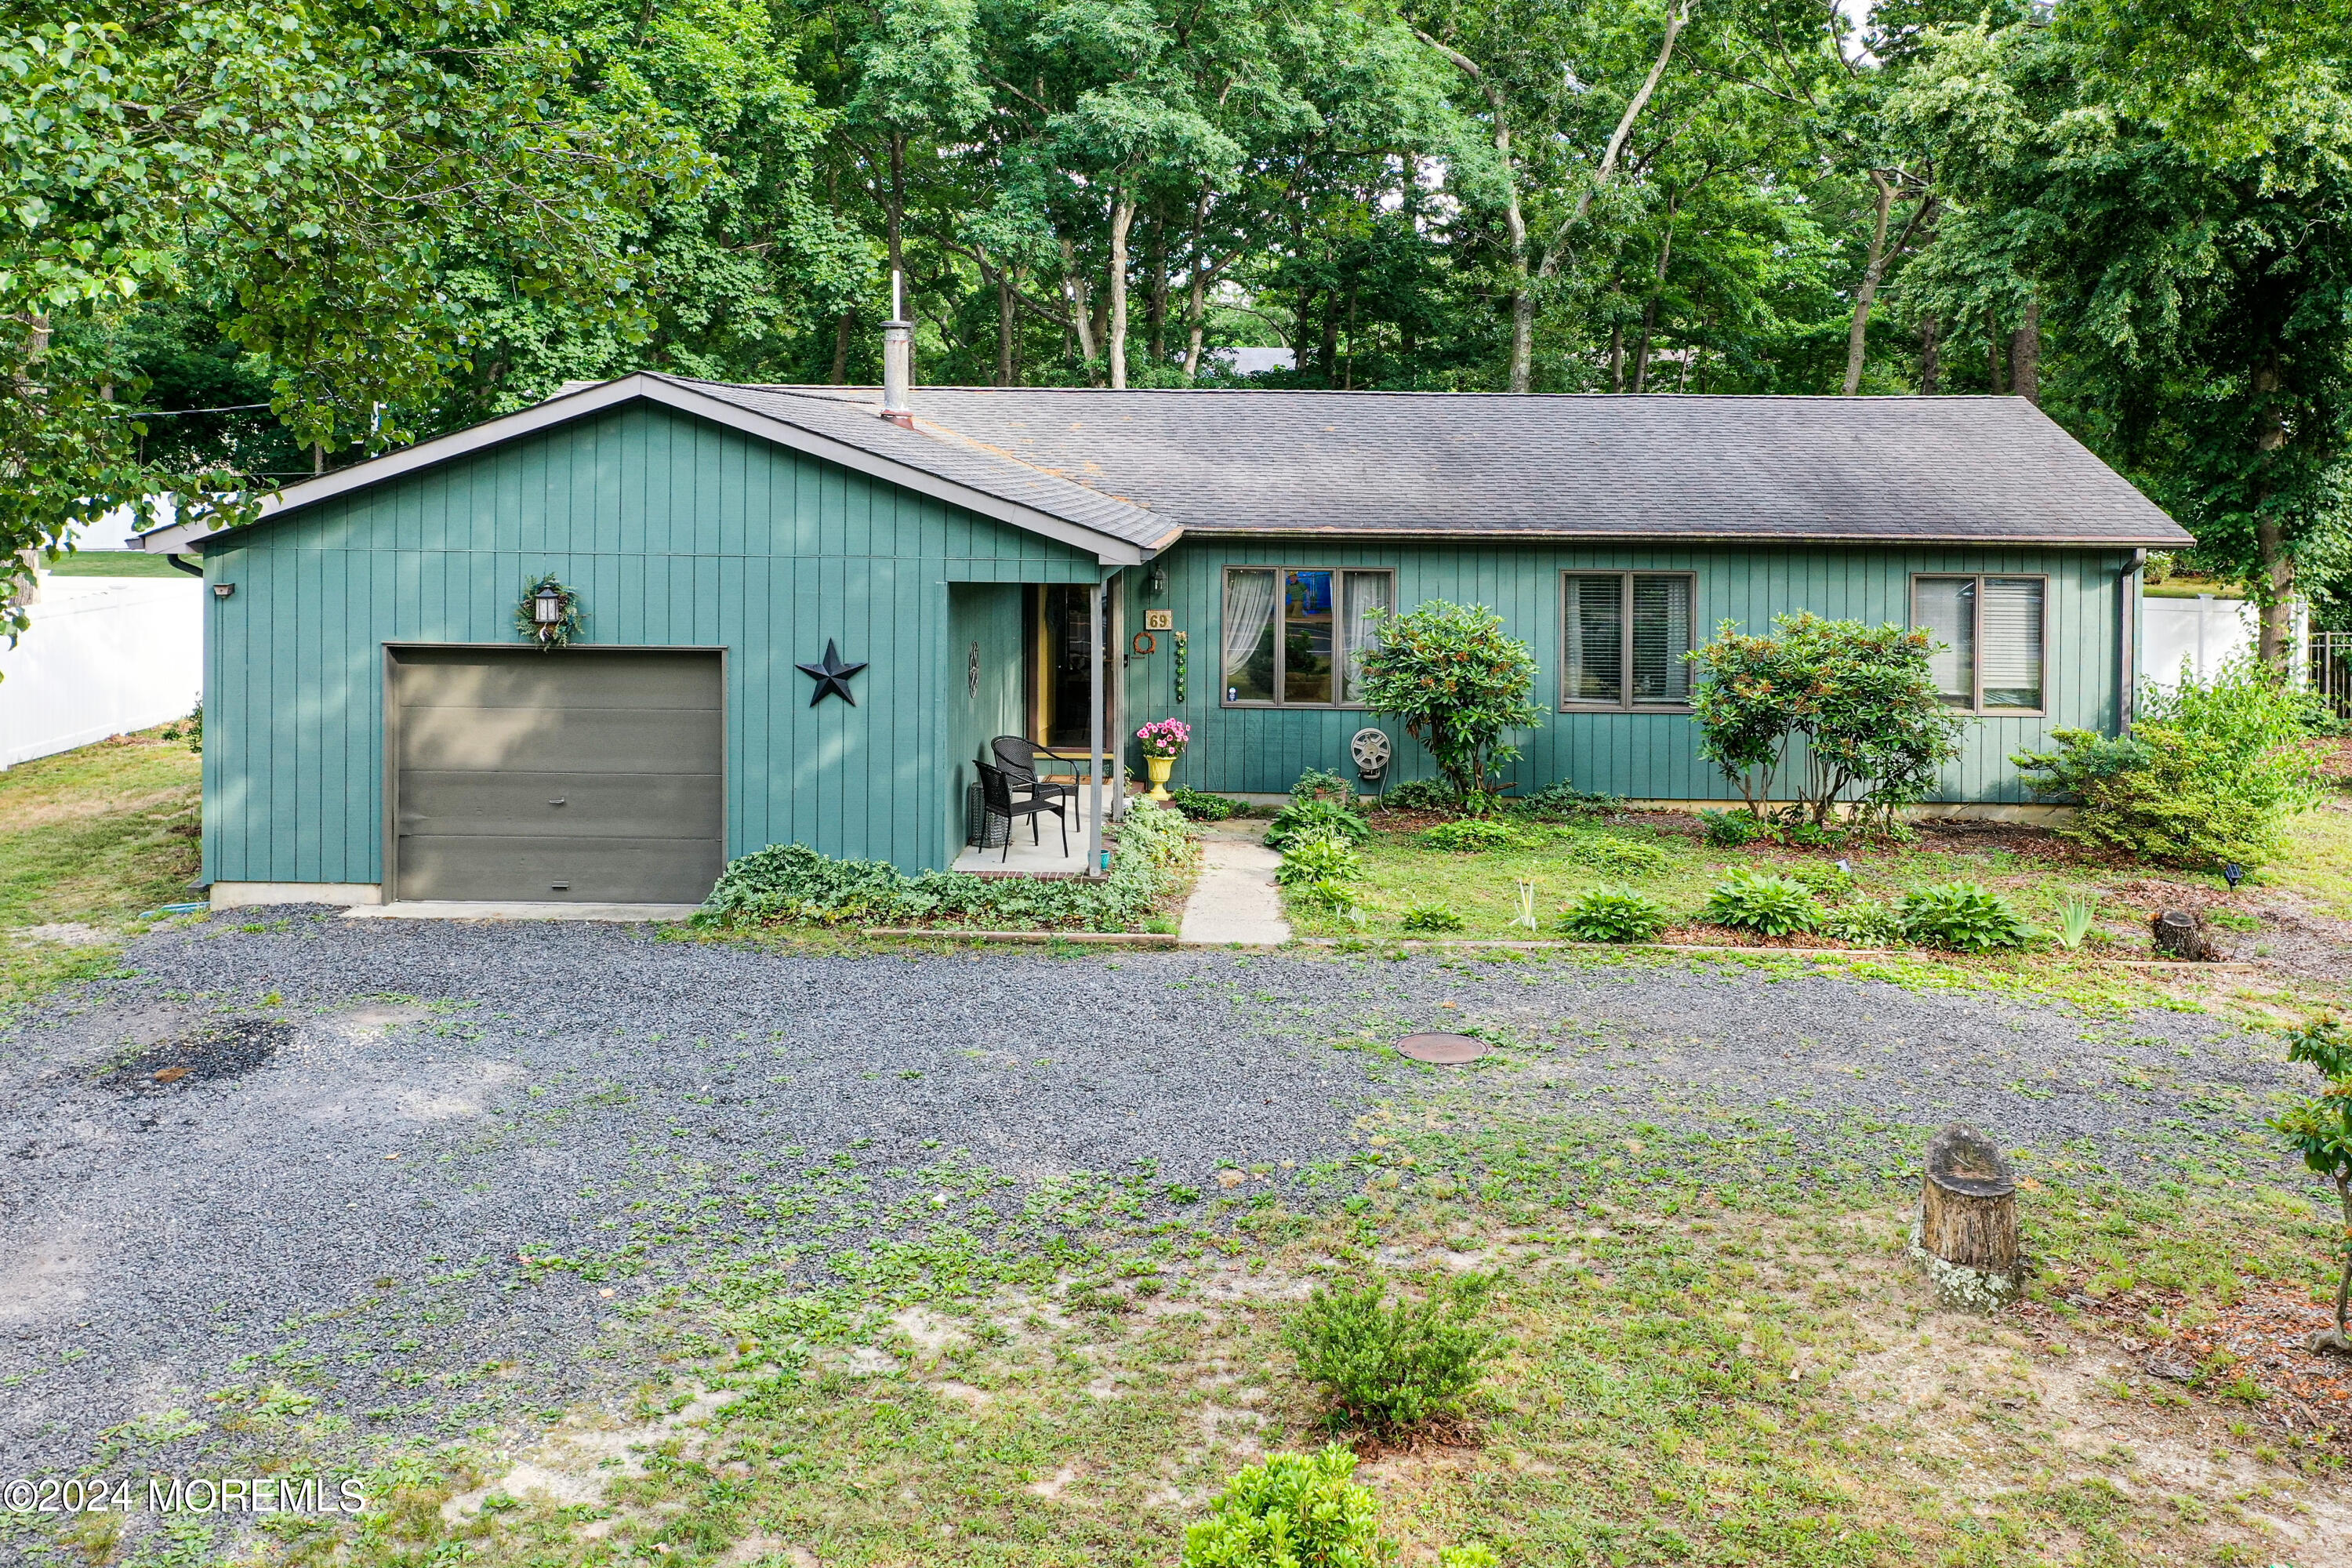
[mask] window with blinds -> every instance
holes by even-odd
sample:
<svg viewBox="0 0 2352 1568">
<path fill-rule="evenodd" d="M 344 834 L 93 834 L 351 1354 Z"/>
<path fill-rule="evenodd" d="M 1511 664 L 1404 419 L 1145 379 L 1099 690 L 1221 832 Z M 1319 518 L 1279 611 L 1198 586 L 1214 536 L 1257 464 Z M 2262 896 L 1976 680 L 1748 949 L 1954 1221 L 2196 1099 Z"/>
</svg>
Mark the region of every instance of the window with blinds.
<svg viewBox="0 0 2352 1568">
<path fill-rule="evenodd" d="M 1928 633 L 1937 645 L 1930 656 L 1930 670 L 1945 703 L 1973 713 L 2038 712 L 2043 710 L 2045 577 L 1922 575 L 1913 579 L 1912 626 Z"/>
<path fill-rule="evenodd" d="M 1612 573 L 1564 573 L 1560 702 L 1563 708 L 1685 707 L 1690 701 L 1690 673 L 1686 657 L 1694 646 L 1695 578 L 1687 574 Z"/>
</svg>

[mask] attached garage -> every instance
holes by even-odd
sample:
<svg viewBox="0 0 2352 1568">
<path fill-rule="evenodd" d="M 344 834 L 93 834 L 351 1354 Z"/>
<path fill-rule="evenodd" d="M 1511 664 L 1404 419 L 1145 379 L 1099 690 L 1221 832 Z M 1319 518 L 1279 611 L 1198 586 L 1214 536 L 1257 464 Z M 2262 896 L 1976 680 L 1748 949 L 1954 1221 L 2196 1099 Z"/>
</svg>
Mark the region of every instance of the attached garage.
<svg viewBox="0 0 2352 1568">
<path fill-rule="evenodd" d="M 708 894 L 725 861 L 725 735 L 723 658 L 717 650 L 566 649 L 394 646 L 386 649 L 387 898 L 407 900 L 696 903 Z"/>
</svg>

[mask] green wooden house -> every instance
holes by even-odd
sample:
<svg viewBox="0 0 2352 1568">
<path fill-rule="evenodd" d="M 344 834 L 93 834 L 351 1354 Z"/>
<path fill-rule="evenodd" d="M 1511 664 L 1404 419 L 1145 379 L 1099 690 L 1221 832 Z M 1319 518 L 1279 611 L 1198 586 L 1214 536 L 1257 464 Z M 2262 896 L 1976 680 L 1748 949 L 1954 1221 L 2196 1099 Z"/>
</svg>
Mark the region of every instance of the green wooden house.
<svg viewBox="0 0 2352 1568">
<path fill-rule="evenodd" d="M 971 861 L 973 767 L 997 735 L 1025 736 L 1087 787 L 1068 868 L 1096 868 L 1125 784 L 1120 736 L 1171 714 L 1194 727 L 1178 780 L 1211 791 L 1276 794 L 1308 767 L 1347 768 L 1353 735 L 1387 727 L 1395 781 L 1429 773 L 1427 756 L 1354 700 L 1355 663 L 1383 612 L 1437 598 L 1491 605 L 1537 650 L 1548 717 L 1516 769 L 1522 789 L 1560 779 L 1648 801 L 1717 801 L 1737 794 L 1697 753 L 1684 654 L 1726 620 L 1759 629 L 1788 611 L 1927 626 L 1946 644 L 1937 673 L 1971 724 L 1942 797 L 1979 808 L 2025 798 L 2007 756 L 2063 725 L 2113 731 L 2129 721 L 2138 566 L 2145 550 L 2188 543 L 2179 526 L 2033 407 L 2011 398 L 1777 398 L 938 389 L 732 386 L 646 374 L 566 392 L 530 409 L 288 488 L 247 527 L 183 524 L 143 536 L 142 548 L 199 557 L 210 591 L 204 866 L 217 902 L 481 900 L 692 904 L 730 857 L 781 841 L 919 869 Z M 564 646 L 543 647 L 530 587 L 551 578 L 580 618 Z"/>
</svg>

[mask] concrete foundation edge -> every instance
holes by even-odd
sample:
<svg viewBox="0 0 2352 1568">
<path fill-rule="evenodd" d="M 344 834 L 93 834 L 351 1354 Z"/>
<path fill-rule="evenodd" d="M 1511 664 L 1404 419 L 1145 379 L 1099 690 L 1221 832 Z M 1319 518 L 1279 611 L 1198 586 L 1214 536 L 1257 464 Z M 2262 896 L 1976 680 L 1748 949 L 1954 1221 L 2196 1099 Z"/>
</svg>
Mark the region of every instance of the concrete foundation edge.
<svg viewBox="0 0 2352 1568">
<path fill-rule="evenodd" d="M 382 888 L 376 884 L 215 881 L 209 888 L 210 907 L 215 910 L 272 905 L 310 904 L 345 907 L 373 906 L 382 902 Z"/>
</svg>

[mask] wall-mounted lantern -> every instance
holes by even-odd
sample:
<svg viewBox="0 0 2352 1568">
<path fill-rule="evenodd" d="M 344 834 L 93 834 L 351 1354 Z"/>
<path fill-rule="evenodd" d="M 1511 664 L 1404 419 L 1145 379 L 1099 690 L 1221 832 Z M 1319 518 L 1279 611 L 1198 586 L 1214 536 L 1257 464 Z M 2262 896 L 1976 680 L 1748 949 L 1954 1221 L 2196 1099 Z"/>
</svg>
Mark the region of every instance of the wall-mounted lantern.
<svg viewBox="0 0 2352 1568">
<path fill-rule="evenodd" d="M 215 583 L 212 587 L 213 595 L 218 600 L 226 600 L 235 594 L 235 584 L 230 583 Z"/>
</svg>

